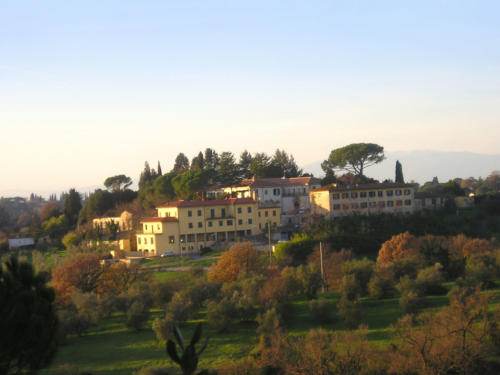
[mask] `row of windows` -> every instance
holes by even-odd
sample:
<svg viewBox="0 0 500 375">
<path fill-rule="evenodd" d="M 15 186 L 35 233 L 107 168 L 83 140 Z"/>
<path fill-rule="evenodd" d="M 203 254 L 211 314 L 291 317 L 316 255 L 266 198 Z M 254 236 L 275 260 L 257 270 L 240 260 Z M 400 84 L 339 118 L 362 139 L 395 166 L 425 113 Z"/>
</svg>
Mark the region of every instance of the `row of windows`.
<svg viewBox="0 0 500 375">
<path fill-rule="evenodd" d="M 359 209 L 357 208 L 365 209 L 369 207 L 376 207 L 380 208 L 389 207 L 394 207 L 394 201 L 380 201 L 378 202 L 366 202 L 346 204 L 334 204 L 333 207 L 334 210 L 339 210 L 342 208 L 343 210 L 354 209 Z M 395 200 L 395 204 L 397 207 L 405 205 L 406 206 L 411 206 L 412 202 L 411 200 Z"/>
<path fill-rule="evenodd" d="M 147 237 L 143 238 L 144 241 L 143 242 L 145 245 L 148 244 L 148 238 Z M 141 237 L 137 237 L 138 241 L 138 244 L 142 244 L 141 243 L 142 238 Z M 154 237 L 151 237 L 150 240 L 150 244 L 154 244 Z"/>
<path fill-rule="evenodd" d="M 233 225 L 233 220 L 226 220 L 226 225 L 231 226 Z M 210 221 L 208 221 L 207 224 L 208 227 L 213 227 L 214 222 Z M 224 225 L 224 221 L 223 220 L 219 220 L 218 223 L 219 226 L 223 226 Z M 197 225 L 198 228 L 202 228 L 203 227 L 203 223 L 202 222 L 198 222 Z M 243 221 L 242 219 L 238 219 L 238 225 L 243 225 Z M 188 223 L 188 227 L 191 228 L 195 227 L 194 226 L 193 223 Z M 248 224 L 252 224 L 253 220 L 251 218 L 247 220 Z"/>
<path fill-rule="evenodd" d="M 372 198 L 376 196 L 379 197 L 383 197 L 383 191 L 371 191 L 367 192 L 363 191 L 361 192 L 355 192 L 335 193 L 331 195 L 333 200 L 352 198 L 358 198 L 358 196 L 361 198 L 371 197 Z M 407 195 L 411 195 L 411 189 L 407 189 L 403 190 L 400 189 L 396 190 L 386 190 L 386 196 L 390 196 L 397 195 L 395 196 Z"/>
<path fill-rule="evenodd" d="M 226 215 L 226 210 L 225 208 L 221 208 L 221 217 L 225 217 Z M 210 209 L 210 217 L 213 218 L 215 217 L 215 209 Z M 196 212 L 197 216 L 200 217 L 202 216 L 202 211 L 201 209 L 197 209 Z M 188 210 L 187 213 L 188 217 L 192 217 L 193 215 L 193 210 Z M 241 214 L 243 212 L 243 208 L 241 207 L 237 207 L 237 213 Z M 248 206 L 246 211 L 248 212 L 246 213 L 251 213 L 252 211 L 252 207 L 250 206 Z"/>
<path fill-rule="evenodd" d="M 264 217 L 268 217 L 269 216 L 269 212 L 267 211 L 268 210 L 264 211 Z M 276 210 L 273 210 L 272 212 L 272 216 L 276 216 Z M 261 213 L 259 210 L 258 215 L 258 217 L 261 217 Z"/>
</svg>

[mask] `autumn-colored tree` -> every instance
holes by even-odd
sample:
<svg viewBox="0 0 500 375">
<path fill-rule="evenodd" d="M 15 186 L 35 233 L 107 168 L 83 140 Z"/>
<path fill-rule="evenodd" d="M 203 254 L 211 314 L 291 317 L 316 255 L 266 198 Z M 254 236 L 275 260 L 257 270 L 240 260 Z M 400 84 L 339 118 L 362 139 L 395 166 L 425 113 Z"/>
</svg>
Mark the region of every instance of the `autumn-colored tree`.
<svg viewBox="0 0 500 375">
<path fill-rule="evenodd" d="M 343 249 L 337 252 L 334 252 L 327 248 L 323 250 L 323 258 L 324 280 L 325 286 L 328 290 L 335 291 L 340 290 L 342 282 L 342 275 L 343 277 L 342 269 L 344 262 L 348 261 L 352 259 L 352 251 Z M 319 246 L 318 246 L 309 257 L 309 261 L 315 264 L 321 269 L 321 264 Z"/>
<path fill-rule="evenodd" d="M 250 242 L 242 242 L 234 245 L 226 252 L 222 254 L 218 262 L 213 269 L 208 272 L 208 280 L 218 282 L 231 282 L 235 281 L 240 273 L 248 274 L 251 272 L 259 271 L 260 267 L 259 260 L 258 262 L 259 255 Z"/>
<path fill-rule="evenodd" d="M 490 334 L 494 323 L 488 315 L 488 297 L 477 289 L 471 293 L 464 290 L 458 292 L 451 296 L 450 305 L 436 313 L 423 313 L 417 316 L 416 321 L 419 329 L 414 329 L 412 316 L 407 315 L 398 322 L 396 329 L 396 338 L 401 342 L 401 346 L 391 354 L 389 373 L 413 373 L 425 375 L 452 374 L 470 375 L 480 373 L 491 353 L 491 347 Z"/>
<path fill-rule="evenodd" d="M 462 249 L 462 253 L 464 257 L 468 257 L 474 254 L 479 254 L 484 252 L 488 252 L 494 250 L 496 246 L 493 240 L 488 240 L 476 238 L 470 240 L 466 243 L 465 243 Z"/>
<path fill-rule="evenodd" d="M 75 289 L 85 292 L 91 292 L 95 290 L 97 286 L 97 282 L 102 272 L 102 268 L 97 255 L 89 253 L 78 253 L 69 256 L 57 267 L 52 271 L 52 278 L 53 286 L 56 291 L 57 298 L 59 302 L 64 304 L 69 299 L 71 292 Z"/>
<path fill-rule="evenodd" d="M 404 232 L 404 233 L 396 235 L 392 237 L 387 241 L 383 243 L 380 249 L 378 254 L 377 263 L 384 264 L 390 263 L 401 259 L 409 255 L 415 255 L 418 251 L 418 239 L 412 235 L 408 232 Z"/>
<path fill-rule="evenodd" d="M 135 282 L 139 276 L 139 264 L 133 264 L 129 266 L 121 262 L 120 263 L 106 267 L 97 280 L 97 290 L 99 294 L 115 295 L 116 296 L 126 292 L 134 281 Z"/>
</svg>

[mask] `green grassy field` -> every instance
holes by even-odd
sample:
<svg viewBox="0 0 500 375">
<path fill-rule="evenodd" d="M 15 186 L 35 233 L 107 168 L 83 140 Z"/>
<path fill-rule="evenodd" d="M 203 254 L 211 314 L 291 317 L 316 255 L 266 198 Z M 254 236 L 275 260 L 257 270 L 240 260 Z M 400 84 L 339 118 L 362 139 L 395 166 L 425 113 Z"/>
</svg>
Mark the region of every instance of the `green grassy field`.
<svg viewBox="0 0 500 375">
<path fill-rule="evenodd" d="M 159 366 L 172 367 L 172 373 L 180 373 L 167 356 L 164 345 L 157 342 L 151 327 L 153 319 L 162 315 L 161 310 L 152 310 L 152 316 L 145 329 L 139 332 L 130 331 L 123 324 L 123 314 L 116 314 L 105 320 L 101 326 L 93 328 L 87 336 L 80 338 L 70 338 L 68 345 L 61 346 L 51 367 L 41 373 L 45 375 L 65 373 L 63 367 L 68 366 L 79 371 L 88 371 L 95 375 L 130 375 L 144 366 Z M 181 328 L 185 337 L 190 337 L 195 325 L 199 322 L 203 323 L 204 337 L 209 336 L 210 340 L 207 349 L 201 358 L 199 368 L 217 368 L 226 360 L 237 359 L 247 356 L 254 348 L 258 340 L 255 332 L 257 327 L 257 323 L 240 323 L 233 326 L 231 332 L 224 334 L 216 334 L 206 322 L 206 310 L 201 310 Z M 377 346 L 386 346 L 391 336 L 391 327 L 402 315 L 397 298 L 374 300 L 363 298 L 362 303 L 363 317 L 360 322 L 368 327 L 368 339 Z M 313 320 L 309 310 L 309 301 L 302 297 L 297 297 L 291 301 L 289 309 L 289 319 L 286 329 L 289 335 L 305 335 L 310 329 L 319 327 Z M 426 297 L 426 310 L 436 309 L 449 303 L 447 296 Z M 345 329 L 343 323 L 332 313 L 333 321 L 321 327 L 331 331 L 340 331 Z M 491 309 L 497 308 L 500 301 L 500 287 L 489 291 L 492 297 Z M 328 300 L 333 307 L 339 299 L 339 293 L 331 292 L 319 296 Z M 188 281 L 189 273 L 162 272 L 155 275 L 167 275 Z M 451 288 L 453 284 L 448 282 L 447 287 Z"/>
</svg>

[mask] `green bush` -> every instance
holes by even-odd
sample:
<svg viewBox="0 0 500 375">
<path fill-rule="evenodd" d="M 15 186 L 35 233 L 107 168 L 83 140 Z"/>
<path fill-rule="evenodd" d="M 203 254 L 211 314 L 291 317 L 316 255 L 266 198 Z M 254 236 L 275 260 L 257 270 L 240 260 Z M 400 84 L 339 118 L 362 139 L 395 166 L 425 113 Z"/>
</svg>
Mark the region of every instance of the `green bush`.
<svg viewBox="0 0 500 375">
<path fill-rule="evenodd" d="M 381 299 L 390 297 L 394 288 L 392 281 L 378 274 L 374 274 L 370 280 L 368 284 L 368 294 L 370 298 L 377 299 Z"/>
<path fill-rule="evenodd" d="M 407 314 L 413 314 L 417 313 L 420 308 L 423 307 L 423 301 L 416 291 L 409 291 L 401 295 L 399 299 L 399 303 L 402 310 L 404 312 Z"/>
<path fill-rule="evenodd" d="M 468 285 L 474 286 L 481 284 L 483 288 L 490 288 L 495 286 L 495 282 L 494 280 L 498 273 L 498 270 L 495 257 L 491 254 L 487 253 L 483 253 L 479 254 L 473 254 L 467 258 L 465 270 L 465 279 Z"/>
<path fill-rule="evenodd" d="M 126 320 L 125 324 L 129 328 L 131 328 L 137 331 L 141 330 L 144 326 L 150 317 L 150 313 L 149 309 L 145 304 L 140 301 L 134 301 L 127 311 Z"/>
<path fill-rule="evenodd" d="M 363 296 L 367 294 L 368 284 L 374 271 L 374 267 L 375 263 L 367 258 L 363 258 L 362 260 L 357 260 L 347 261 L 343 263 L 342 270 L 344 276 L 349 275 L 354 275 L 357 285 L 359 286 L 361 295 Z"/>
<path fill-rule="evenodd" d="M 207 318 L 210 325 L 218 332 L 225 332 L 229 330 L 230 326 L 234 320 L 236 313 L 236 309 L 233 303 L 228 298 L 223 298 L 220 302 L 210 301 L 207 306 Z"/>
<path fill-rule="evenodd" d="M 309 308 L 314 319 L 318 324 L 323 324 L 331 322 L 332 318 L 331 316 L 332 308 L 331 304 L 327 300 L 323 299 L 317 299 L 309 302 Z"/>
<path fill-rule="evenodd" d="M 175 320 L 173 314 L 168 313 L 162 318 L 157 318 L 153 321 L 152 328 L 155 333 L 156 337 L 158 341 L 166 343 L 168 339 L 173 339 L 173 329 L 177 322 Z"/>
<path fill-rule="evenodd" d="M 352 274 L 343 276 L 342 280 L 341 291 L 341 295 L 347 299 L 352 301 L 358 298 L 361 294 L 361 288 L 359 285 L 358 281 L 356 279 L 355 275 Z"/>
<path fill-rule="evenodd" d="M 423 269 L 419 271 L 416 280 L 416 287 L 419 295 L 443 295 L 447 293 L 447 289 L 442 286 L 444 279 L 442 273 L 442 267 L 440 264 L 436 264 L 436 265 L 429 267 Z"/>
<path fill-rule="evenodd" d="M 346 297 L 346 295 L 342 295 L 340 300 L 337 306 L 338 310 L 338 314 L 342 319 L 344 323 L 347 328 L 352 329 L 356 328 L 362 316 L 361 302 L 358 297 L 352 300 Z"/>
</svg>

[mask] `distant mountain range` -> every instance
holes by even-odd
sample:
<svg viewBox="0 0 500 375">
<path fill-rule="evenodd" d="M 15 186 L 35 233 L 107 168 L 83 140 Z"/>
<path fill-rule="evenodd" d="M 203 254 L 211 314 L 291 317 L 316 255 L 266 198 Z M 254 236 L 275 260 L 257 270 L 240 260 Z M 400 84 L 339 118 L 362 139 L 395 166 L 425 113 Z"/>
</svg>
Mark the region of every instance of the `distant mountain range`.
<svg viewBox="0 0 500 375">
<path fill-rule="evenodd" d="M 365 174 L 378 180 L 382 181 L 386 179 L 394 179 L 395 175 L 395 164 L 398 159 L 402 164 L 404 177 L 406 182 L 414 181 L 420 183 L 432 180 L 433 177 L 437 177 L 441 183 L 457 177 L 461 178 L 476 177 L 487 177 L 493 170 L 500 170 L 500 154 L 483 154 L 467 152 L 416 151 L 405 152 L 403 151 L 386 152 L 386 160 L 365 170 Z M 316 177 L 325 175 L 320 166 L 322 160 L 315 163 L 311 163 L 302 167 L 305 172 L 313 173 Z"/>
</svg>

